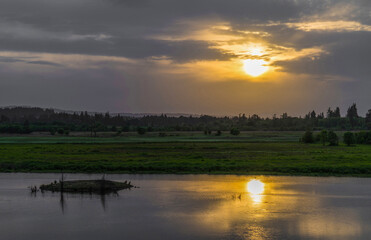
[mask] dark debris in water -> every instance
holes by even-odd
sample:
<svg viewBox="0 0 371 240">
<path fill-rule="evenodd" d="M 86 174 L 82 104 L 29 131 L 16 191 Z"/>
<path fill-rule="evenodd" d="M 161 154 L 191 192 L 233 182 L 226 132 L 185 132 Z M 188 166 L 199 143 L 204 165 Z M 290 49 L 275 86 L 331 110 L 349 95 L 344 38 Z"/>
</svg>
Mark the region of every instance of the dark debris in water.
<svg viewBox="0 0 371 240">
<path fill-rule="evenodd" d="M 114 193 L 120 190 L 126 189 L 137 188 L 128 181 L 122 182 L 113 181 L 101 179 L 102 180 L 85 180 L 63 181 L 58 181 L 60 182 L 55 181 L 49 184 L 41 185 L 39 189 L 42 191 L 62 192 L 75 193 L 88 193 L 105 194 Z"/>
</svg>

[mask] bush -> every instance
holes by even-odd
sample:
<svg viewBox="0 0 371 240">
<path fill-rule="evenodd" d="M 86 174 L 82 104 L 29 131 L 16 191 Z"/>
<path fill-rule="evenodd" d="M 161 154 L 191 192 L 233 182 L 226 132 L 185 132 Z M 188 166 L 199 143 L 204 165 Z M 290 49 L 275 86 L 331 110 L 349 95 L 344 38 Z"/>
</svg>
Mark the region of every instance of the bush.
<svg viewBox="0 0 371 240">
<path fill-rule="evenodd" d="M 316 134 L 314 138 L 315 140 L 315 142 L 321 142 L 321 133 L 317 133 L 319 134 Z"/>
<path fill-rule="evenodd" d="M 371 144 L 371 132 L 360 132 L 355 134 L 355 139 L 357 144 Z"/>
<path fill-rule="evenodd" d="M 338 136 L 337 136 L 335 132 L 331 131 L 329 131 L 328 134 L 328 141 L 330 146 L 338 146 L 339 142 Z"/>
<path fill-rule="evenodd" d="M 308 130 L 304 133 L 304 134 L 302 138 L 302 141 L 305 143 L 314 143 L 314 141 L 313 132 Z"/>
<path fill-rule="evenodd" d="M 204 135 L 211 135 L 212 133 L 212 131 L 208 129 L 205 129 L 204 131 Z"/>
<path fill-rule="evenodd" d="M 217 130 L 216 134 L 214 135 L 217 136 L 221 136 L 222 134 L 221 130 Z"/>
<path fill-rule="evenodd" d="M 322 143 L 324 147 L 328 139 L 328 132 L 326 130 L 322 130 L 320 134 L 319 133 L 321 143 Z"/>
<path fill-rule="evenodd" d="M 55 135 L 56 131 L 53 127 L 52 129 L 51 127 L 50 132 L 51 135 Z"/>
<path fill-rule="evenodd" d="M 146 128 L 142 127 L 138 127 L 137 129 L 137 133 L 140 135 L 144 135 L 146 132 Z"/>
<path fill-rule="evenodd" d="M 230 130 L 230 134 L 231 134 L 235 136 L 239 135 L 240 133 L 239 129 L 235 128 L 234 128 Z"/>
<path fill-rule="evenodd" d="M 344 139 L 344 143 L 349 146 L 355 143 L 355 138 L 353 133 L 351 132 L 345 132 L 343 137 Z"/>
<path fill-rule="evenodd" d="M 57 134 L 63 135 L 64 133 L 64 129 L 63 128 L 59 128 L 57 132 L 59 133 Z"/>
</svg>

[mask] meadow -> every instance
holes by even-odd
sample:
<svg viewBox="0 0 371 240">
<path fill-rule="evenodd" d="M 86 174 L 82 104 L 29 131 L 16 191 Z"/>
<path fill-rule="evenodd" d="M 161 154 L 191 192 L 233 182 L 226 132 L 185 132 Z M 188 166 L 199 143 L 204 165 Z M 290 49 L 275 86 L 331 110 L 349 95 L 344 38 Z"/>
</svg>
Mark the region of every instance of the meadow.
<svg viewBox="0 0 371 240">
<path fill-rule="evenodd" d="M 256 174 L 291 175 L 346 176 L 356 176 L 371 177 L 371 145 L 364 145 L 346 146 L 342 144 L 334 147 L 317 144 L 305 144 L 298 141 L 302 133 L 298 132 L 246 132 L 237 137 L 228 135 L 222 136 L 206 136 L 200 133 L 178 133 L 160 137 L 156 134 L 141 136 L 136 135 L 128 136 L 90 138 L 81 136 L 51 137 L 40 136 L 20 137 L 0 137 L 0 172 L 72 172 L 95 173 L 165 173 L 188 174 L 206 173 L 211 174 Z"/>
<path fill-rule="evenodd" d="M 171 142 L 297 142 L 304 133 L 300 131 L 289 131 L 285 132 L 271 131 L 259 131 L 249 132 L 242 132 L 237 136 L 232 135 L 227 132 L 223 132 L 221 136 L 216 136 L 215 132 L 210 135 L 206 135 L 202 132 L 148 132 L 142 136 L 135 132 L 126 132 L 118 135 L 113 132 L 98 132 L 97 137 L 91 137 L 89 132 L 73 132 L 68 136 L 58 134 L 53 136 L 48 133 L 38 132 L 27 135 L 4 134 L 0 135 L 0 144 L 13 143 L 136 143 Z"/>
</svg>

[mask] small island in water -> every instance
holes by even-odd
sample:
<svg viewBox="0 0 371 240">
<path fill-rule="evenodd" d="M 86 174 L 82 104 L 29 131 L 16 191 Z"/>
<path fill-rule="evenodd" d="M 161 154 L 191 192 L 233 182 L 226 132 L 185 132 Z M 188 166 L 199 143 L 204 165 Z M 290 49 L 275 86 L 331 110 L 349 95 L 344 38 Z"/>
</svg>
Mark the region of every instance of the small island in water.
<svg viewBox="0 0 371 240">
<path fill-rule="evenodd" d="M 131 183 L 127 181 L 123 182 L 119 182 L 102 179 L 98 180 L 84 180 L 62 181 L 58 181 L 60 182 L 55 181 L 49 184 L 39 186 L 41 191 L 63 192 L 78 193 L 95 193 L 99 194 L 114 193 L 120 190 L 126 189 L 130 189 L 134 187 Z"/>
</svg>

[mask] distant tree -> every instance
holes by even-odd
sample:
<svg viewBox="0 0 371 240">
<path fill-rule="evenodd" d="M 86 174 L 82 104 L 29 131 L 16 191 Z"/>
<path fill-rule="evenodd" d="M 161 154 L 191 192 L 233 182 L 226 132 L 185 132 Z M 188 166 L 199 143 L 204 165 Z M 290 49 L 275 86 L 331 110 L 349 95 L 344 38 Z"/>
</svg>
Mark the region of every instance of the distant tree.
<svg viewBox="0 0 371 240">
<path fill-rule="evenodd" d="M 323 112 L 319 114 L 317 116 L 318 119 L 324 119 L 324 113 Z"/>
<path fill-rule="evenodd" d="M 314 139 L 313 132 L 309 130 L 307 130 L 304 134 L 302 138 L 302 141 L 305 143 L 314 143 Z"/>
<path fill-rule="evenodd" d="M 353 105 L 349 107 L 347 113 L 347 117 L 349 120 L 352 127 L 353 128 L 355 124 L 356 120 L 359 116 L 358 115 L 357 108 L 355 103 L 353 103 Z"/>
<path fill-rule="evenodd" d="M 334 117 L 334 113 L 331 108 L 328 108 L 327 113 L 327 118 L 331 118 Z"/>
<path fill-rule="evenodd" d="M 356 143 L 361 144 L 371 144 L 371 131 L 367 132 L 362 131 L 360 132 L 359 132 L 355 134 L 356 142 Z"/>
<path fill-rule="evenodd" d="M 326 143 L 328 138 L 328 132 L 326 130 L 322 130 L 319 135 L 320 135 L 320 140 L 323 145 L 324 147 Z"/>
<path fill-rule="evenodd" d="M 30 129 L 30 124 L 28 120 L 25 120 L 24 124 L 23 125 L 22 133 L 28 134 L 32 132 L 31 127 Z"/>
<path fill-rule="evenodd" d="M 111 129 L 112 132 L 117 132 L 117 127 L 116 126 L 112 126 Z"/>
<path fill-rule="evenodd" d="M 371 109 L 369 110 L 368 111 L 366 115 L 365 121 L 368 129 L 371 129 Z"/>
<path fill-rule="evenodd" d="M 64 130 L 64 134 L 67 135 L 71 134 L 70 133 L 70 131 L 71 130 L 68 129 Z"/>
<path fill-rule="evenodd" d="M 335 118 L 340 118 L 341 116 L 340 112 L 340 108 L 338 106 L 333 113 Z"/>
<path fill-rule="evenodd" d="M 339 140 L 337 134 L 333 131 L 329 131 L 328 134 L 328 141 L 330 146 L 338 146 Z"/>
<path fill-rule="evenodd" d="M 351 132 L 345 132 L 343 137 L 344 139 L 344 143 L 349 146 L 355 143 L 355 137 L 353 133 Z"/>
<path fill-rule="evenodd" d="M 205 135 L 211 135 L 212 133 L 213 132 L 209 129 L 205 129 L 204 132 Z"/>
<path fill-rule="evenodd" d="M 122 132 L 129 132 L 130 131 L 130 127 L 126 125 L 125 126 L 121 126 L 123 127 L 121 128 Z"/>
<path fill-rule="evenodd" d="M 64 129 L 62 128 L 60 128 L 57 130 L 58 134 L 63 135 L 64 133 Z"/>
<path fill-rule="evenodd" d="M 230 134 L 231 134 L 236 136 L 240 134 L 240 130 L 236 128 L 234 128 L 230 130 Z"/>
<path fill-rule="evenodd" d="M 55 135 L 56 131 L 56 129 L 55 128 L 51 128 L 50 130 L 50 134 L 53 135 Z"/>
<path fill-rule="evenodd" d="M 310 118 L 312 119 L 316 118 L 316 112 L 313 110 L 310 114 Z"/>
<path fill-rule="evenodd" d="M 166 133 L 162 132 L 160 132 L 159 135 L 159 137 L 166 137 L 168 135 Z"/>
<path fill-rule="evenodd" d="M 138 127 L 137 129 L 137 133 L 140 135 L 144 135 L 146 132 L 146 128 L 142 127 Z"/>
</svg>

